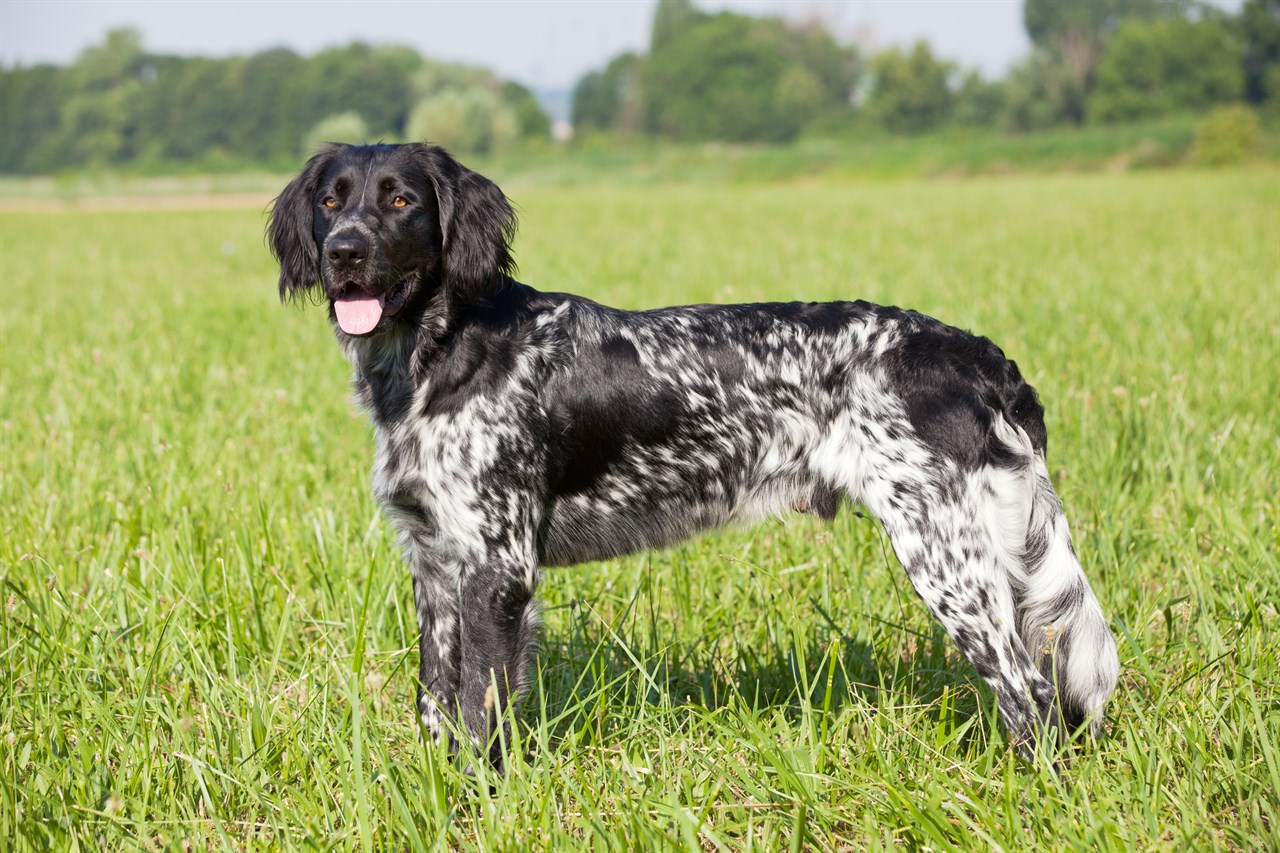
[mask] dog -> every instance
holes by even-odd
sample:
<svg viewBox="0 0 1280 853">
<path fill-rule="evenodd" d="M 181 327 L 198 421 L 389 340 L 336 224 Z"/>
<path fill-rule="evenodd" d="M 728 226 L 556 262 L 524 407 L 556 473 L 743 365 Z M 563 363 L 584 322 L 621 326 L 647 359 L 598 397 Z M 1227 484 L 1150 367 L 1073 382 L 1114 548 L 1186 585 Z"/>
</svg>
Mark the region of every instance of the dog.
<svg viewBox="0 0 1280 853">
<path fill-rule="evenodd" d="M 515 280 L 511 244 L 517 224 L 511 205 L 497 186 L 431 144 L 328 145 L 318 151 L 273 203 L 268 226 L 283 302 L 310 296 L 324 301 L 339 344 L 354 368 L 354 395 L 376 427 L 373 494 L 396 529 L 412 578 L 421 649 L 417 711 L 429 738 L 462 733 L 499 769 L 503 764 L 505 710 L 527 686 L 538 623 L 534 596 L 541 569 L 667 546 L 703 530 L 794 509 L 832 519 L 843 500 L 857 501 L 881 522 L 916 592 L 992 691 L 1012 740 L 1026 755 L 1084 730 L 1097 735 L 1119 672 L 1115 641 L 1073 549 L 1066 518 L 1048 477 L 1043 407 L 1016 367 L 992 342 L 915 312 L 863 302 L 702 305 L 624 312 L 569 294 L 540 292 Z"/>
</svg>

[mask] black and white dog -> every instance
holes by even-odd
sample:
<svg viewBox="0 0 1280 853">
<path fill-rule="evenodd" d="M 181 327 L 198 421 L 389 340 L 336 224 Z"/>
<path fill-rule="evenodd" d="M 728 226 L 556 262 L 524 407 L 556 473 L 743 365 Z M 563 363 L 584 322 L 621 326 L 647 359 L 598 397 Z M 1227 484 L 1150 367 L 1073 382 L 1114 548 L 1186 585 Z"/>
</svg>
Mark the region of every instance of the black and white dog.
<svg viewBox="0 0 1280 853">
<path fill-rule="evenodd" d="M 283 299 L 323 294 L 339 343 L 354 366 L 355 394 L 377 428 L 373 492 L 396 527 L 412 576 L 420 634 L 419 713 L 428 732 L 437 737 L 453 719 L 501 766 L 500 713 L 526 682 L 537 626 L 534 596 L 540 566 L 576 563 L 667 545 L 701 530 L 795 508 L 831 518 L 844 498 L 860 502 L 881 521 L 916 591 L 991 688 L 1013 738 L 1026 752 L 1055 729 L 1057 738 L 1086 724 L 1096 733 L 1119 671 L 1115 642 L 1077 559 L 1045 464 L 1046 434 L 1038 396 L 995 344 L 917 313 L 861 302 L 686 306 L 634 312 L 612 309 L 573 295 L 539 292 L 511 278 L 514 214 L 501 190 L 435 146 L 410 145 L 324 146 L 277 198 L 268 227 Z"/>
</svg>

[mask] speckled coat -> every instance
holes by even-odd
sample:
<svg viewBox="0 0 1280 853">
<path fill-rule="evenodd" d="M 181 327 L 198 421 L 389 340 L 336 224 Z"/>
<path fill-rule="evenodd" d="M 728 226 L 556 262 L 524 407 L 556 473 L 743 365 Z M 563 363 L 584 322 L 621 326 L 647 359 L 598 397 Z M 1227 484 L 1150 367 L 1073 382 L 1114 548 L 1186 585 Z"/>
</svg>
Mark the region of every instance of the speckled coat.
<svg viewBox="0 0 1280 853">
<path fill-rule="evenodd" d="M 374 493 L 397 530 L 412 575 L 420 630 L 420 712 L 426 731 L 439 736 L 451 719 L 500 765 L 502 711 L 525 685 L 536 634 L 535 592 L 541 566 L 598 559 L 671 544 L 706 529 L 795 509 L 831 518 L 842 500 L 857 501 L 882 522 L 916 591 L 992 689 L 1016 742 L 1029 751 L 1046 732 L 1097 726 L 1119 670 L 1112 636 L 1073 551 L 1064 515 L 1046 474 L 1043 412 L 1035 393 L 995 344 L 916 313 L 859 302 L 688 306 L 627 313 L 572 295 L 539 292 L 513 280 L 509 245 L 515 220 L 500 190 L 435 147 L 409 146 L 326 147 L 276 200 L 270 231 L 286 298 L 317 289 L 328 301 L 338 340 L 355 368 L 355 393 L 377 428 Z M 345 299 L 376 301 L 381 312 L 376 329 L 349 335 L 339 312 Z"/>
</svg>

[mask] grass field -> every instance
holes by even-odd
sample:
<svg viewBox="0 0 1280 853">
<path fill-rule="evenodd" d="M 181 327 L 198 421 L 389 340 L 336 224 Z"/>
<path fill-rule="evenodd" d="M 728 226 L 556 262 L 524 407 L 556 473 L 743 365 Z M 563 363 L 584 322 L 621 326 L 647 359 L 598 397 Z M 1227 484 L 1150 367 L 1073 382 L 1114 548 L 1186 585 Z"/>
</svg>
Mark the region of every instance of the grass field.
<svg viewBox="0 0 1280 853">
<path fill-rule="evenodd" d="M 546 626 L 537 682 L 516 726 L 514 749 L 529 756 L 502 778 L 471 779 L 419 742 L 412 707 L 417 650 L 409 580 L 368 492 L 372 431 L 348 403 L 348 372 L 320 311 L 279 308 L 259 211 L 3 214 L 0 227 L 0 847 L 22 849 L 816 849 L 1251 849 L 1280 846 L 1280 415 L 1280 176 L 1263 172 L 1037 177 L 930 182 L 567 188 L 522 190 L 521 278 L 631 308 L 669 302 L 863 298 L 917 308 L 995 338 L 1019 363 L 1046 402 L 1051 466 L 1086 569 L 1118 636 L 1123 669 L 1105 740 L 1080 754 L 1065 777 L 1017 760 L 995 718 L 993 699 L 913 595 L 877 524 L 847 509 L 829 526 L 804 516 L 701 538 L 677 549 L 546 573 L 542 586 Z"/>
</svg>

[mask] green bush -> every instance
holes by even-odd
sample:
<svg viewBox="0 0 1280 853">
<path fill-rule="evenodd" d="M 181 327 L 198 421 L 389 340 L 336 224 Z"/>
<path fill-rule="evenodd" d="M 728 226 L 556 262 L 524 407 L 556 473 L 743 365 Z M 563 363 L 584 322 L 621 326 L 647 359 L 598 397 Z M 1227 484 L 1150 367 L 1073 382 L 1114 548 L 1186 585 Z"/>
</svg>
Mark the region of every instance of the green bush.
<svg viewBox="0 0 1280 853">
<path fill-rule="evenodd" d="M 1062 60 L 1045 51 L 1035 51 L 1011 69 L 1004 83 L 1006 90 L 1004 120 L 1005 129 L 1019 134 L 1045 130 L 1067 124 L 1079 124 L 1083 118 L 1085 93 L 1081 80 Z"/>
<path fill-rule="evenodd" d="M 305 135 L 302 141 L 302 153 L 304 157 L 312 154 L 323 144 L 329 142 L 338 142 L 360 144 L 368 141 L 368 128 L 362 117 L 353 110 L 326 117 L 313 126 Z"/>
<path fill-rule="evenodd" d="M 871 68 L 873 82 L 866 107 L 867 112 L 890 132 L 910 134 L 920 133 L 942 125 L 950 118 L 954 105 L 955 97 L 949 85 L 949 79 L 954 69 L 952 65 L 937 58 L 925 41 L 918 41 L 909 52 L 895 47 L 882 52 L 872 59 Z"/>
<path fill-rule="evenodd" d="M 1256 113 L 1245 105 L 1233 105 L 1214 110 L 1196 125 L 1194 139 L 1189 155 L 1190 160 L 1194 165 L 1217 166 L 1238 164 L 1258 154 L 1262 145 L 1262 133 L 1261 124 Z"/>
<path fill-rule="evenodd" d="M 486 88 L 475 86 L 465 89 L 449 89 L 421 101 L 410 114 L 406 130 L 409 139 L 429 141 L 443 146 L 458 154 L 492 154 L 508 148 L 519 136 L 520 128 L 519 121 L 513 109 L 502 101 L 497 94 Z"/>
<path fill-rule="evenodd" d="M 1002 81 L 993 82 L 984 80 L 978 72 L 972 70 L 965 76 L 956 96 L 952 118 L 957 125 L 972 127 L 998 127 L 1006 110 L 1008 98 L 1008 86 Z"/>
</svg>

